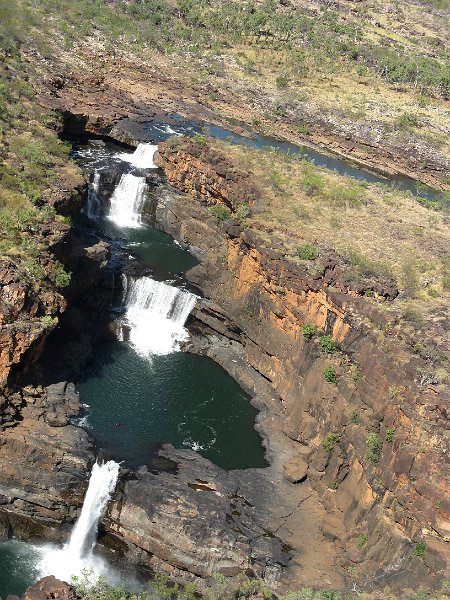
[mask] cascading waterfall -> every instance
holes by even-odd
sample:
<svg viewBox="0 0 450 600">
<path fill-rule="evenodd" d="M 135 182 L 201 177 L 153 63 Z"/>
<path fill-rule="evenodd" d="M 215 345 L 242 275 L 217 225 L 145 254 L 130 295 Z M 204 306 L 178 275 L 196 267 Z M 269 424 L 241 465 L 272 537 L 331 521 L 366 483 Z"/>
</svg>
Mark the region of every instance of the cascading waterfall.
<svg viewBox="0 0 450 600">
<path fill-rule="evenodd" d="M 116 156 L 124 161 L 128 162 L 134 166 L 138 168 L 145 169 L 150 169 L 157 168 L 157 165 L 154 164 L 153 159 L 154 155 L 159 146 L 146 143 L 140 143 L 136 149 L 133 153 L 121 153 Z"/>
<path fill-rule="evenodd" d="M 83 209 L 83 211 L 89 219 L 95 219 L 99 217 L 100 213 L 100 200 L 99 196 L 100 182 L 100 172 L 95 170 L 93 178 L 89 185 L 88 190 L 88 195 L 86 203 Z"/>
<path fill-rule="evenodd" d="M 109 461 L 101 465 L 96 463 L 92 470 L 80 517 L 75 525 L 69 540 L 62 549 L 56 549 L 52 547 L 43 550 L 43 556 L 38 566 L 41 576 L 53 575 L 60 579 L 70 581 L 71 575 L 79 575 L 83 569 L 88 568 L 92 569 L 96 575 L 104 574 L 107 567 L 103 560 L 92 555 L 97 536 L 98 524 L 105 512 L 110 497 L 116 486 L 120 468 L 119 464 L 113 461 Z"/>
<path fill-rule="evenodd" d="M 126 312 L 119 333 L 119 339 L 125 339 L 124 330 L 129 329 L 128 339 L 138 353 L 144 356 L 148 356 L 153 354 L 162 355 L 168 354 L 179 349 L 179 343 L 186 340 L 188 335 L 184 326 L 189 315 L 196 303 L 196 296 L 188 292 L 161 282 L 156 281 L 148 277 L 143 277 L 129 283 L 125 288 L 124 301 Z"/>
<path fill-rule="evenodd" d="M 118 226 L 135 228 L 141 226 L 141 213 L 146 199 L 146 195 L 148 187 L 146 183 L 145 177 L 138 177 L 131 174 L 123 174 L 120 179 L 118 184 L 113 193 L 110 200 L 110 208 L 108 218 L 115 222 Z"/>
</svg>

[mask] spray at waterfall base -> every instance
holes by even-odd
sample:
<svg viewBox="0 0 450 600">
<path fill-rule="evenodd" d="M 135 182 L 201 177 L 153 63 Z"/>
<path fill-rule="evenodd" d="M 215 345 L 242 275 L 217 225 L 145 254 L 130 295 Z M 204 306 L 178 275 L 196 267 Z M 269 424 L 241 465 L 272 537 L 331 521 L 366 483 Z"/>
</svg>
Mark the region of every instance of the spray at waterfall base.
<svg viewBox="0 0 450 600">
<path fill-rule="evenodd" d="M 120 465 L 112 460 L 101 465 L 94 463 L 80 516 L 73 529 L 70 538 L 63 548 L 56 548 L 52 546 L 45 546 L 39 549 L 42 557 L 38 564 L 37 569 L 41 576 L 53 575 L 61 580 L 70 581 L 72 576 L 79 576 L 83 570 L 92 570 L 94 578 L 108 575 L 109 569 L 107 564 L 102 558 L 94 556 L 93 552 L 96 542 L 99 522 L 105 513 L 108 503 L 116 485 L 120 469 Z"/>
</svg>

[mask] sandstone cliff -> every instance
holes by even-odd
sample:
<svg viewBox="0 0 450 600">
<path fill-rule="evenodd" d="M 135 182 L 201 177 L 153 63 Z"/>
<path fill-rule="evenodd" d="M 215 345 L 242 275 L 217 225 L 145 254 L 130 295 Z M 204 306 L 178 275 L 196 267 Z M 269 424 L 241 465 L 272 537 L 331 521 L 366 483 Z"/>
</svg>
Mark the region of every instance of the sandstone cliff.
<svg viewBox="0 0 450 600">
<path fill-rule="evenodd" d="M 338 284 L 335 264 L 324 264 L 324 276 L 313 278 L 283 255 L 275 238 L 270 245 L 254 230 L 241 228 L 238 222 L 229 221 L 225 226 L 216 226 L 208 206 L 218 202 L 233 209 L 237 208 L 230 200 L 237 183 L 227 176 L 227 160 L 207 159 L 207 151 L 187 145 L 176 149 L 169 143 L 160 145 L 159 161 L 170 183 L 189 195 L 165 200 L 157 213 L 158 224 L 187 244 L 205 250 L 209 259 L 189 272 L 189 276 L 222 311 L 215 312 L 207 302 L 195 314 L 208 328 L 238 341 L 249 364 L 270 381 L 279 398 L 285 436 L 298 444 L 297 458 L 286 465 L 287 475 L 307 461 L 306 475 L 327 509 L 327 517 L 321 525 L 322 532 L 342 550 L 342 566 L 359 579 L 381 577 L 390 571 L 393 582 L 415 571 L 419 579 L 433 573 L 441 577 L 448 571 L 449 505 L 448 501 L 447 438 L 449 389 L 445 382 L 433 376 L 433 359 L 414 354 L 395 307 L 386 311 L 385 302 L 396 296 L 379 290 L 379 301 L 365 299 Z M 322 351 L 321 337 L 328 336 L 336 343 L 336 351 Z M 335 375 L 329 383 L 323 375 L 328 366 Z M 304 325 L 310 325 L 314 333 L 305 335 Z"/>
</svg>

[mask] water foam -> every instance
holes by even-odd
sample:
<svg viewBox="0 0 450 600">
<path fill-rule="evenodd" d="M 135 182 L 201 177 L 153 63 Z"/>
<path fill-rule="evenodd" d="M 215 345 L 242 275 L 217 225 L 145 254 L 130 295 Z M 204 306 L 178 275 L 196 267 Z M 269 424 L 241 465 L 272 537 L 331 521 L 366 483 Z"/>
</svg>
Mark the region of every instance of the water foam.
<svg viewBox="0 0 450 600">
<path fill-rule="evenodd" d="M 179 349 L 179 343 L 188 339 L 188 333 L 184 326 L 188 317 L 196 302 L 196 296 L 184 290 L 154 280 L 149 277 L 142 277 L 126 285 L 124 293 L 124 302 L 126 311 L 118 336 L 122 340 L 127 337 L 124 332 L 125 328 L 129 330 L 128 339 L 139 354 L 146 356 L 154 354 L 159 355 L 166 355 Z"/>
<path fill-rule="evenodd" d="M 113 193 L 110 200 L 110 207 L 108 217 L 120 227 L 136 228 L 141 226 L 141 215 L 145 202 L 148 187 L 146 183 L 145 177 L 138 177 L 131 174 L 123 174 L 120 179 L 118 184 Z"/>
<path fill-rule="evenodd" d="M 140 143 L 136 149 L 133 153 L 121 153 L 117 155 L 117 158 L 129 163 L 134 166 L 138 168 L 145 169 L 151 169 L 158 168 L 153 161 L 154 156 L 159 146 L 146 143 Z"/>
<path fill-rule="evenodd" d="M 91 219 L 95 219 L 99 217 L 100 213 L 100 200 L 99 196 L 100 182 L 100 172 L 95 170 L 92 180 L 89 184 L 88 191 L 88 195 L 86 203 L 83 208 L 83 212 Z"/>
</svg>

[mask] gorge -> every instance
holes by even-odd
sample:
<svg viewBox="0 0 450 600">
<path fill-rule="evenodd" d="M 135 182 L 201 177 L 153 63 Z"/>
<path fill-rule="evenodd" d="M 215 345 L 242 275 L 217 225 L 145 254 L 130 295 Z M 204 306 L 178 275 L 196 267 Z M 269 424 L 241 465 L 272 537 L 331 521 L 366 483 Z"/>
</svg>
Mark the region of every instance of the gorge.
<svg viewBox="0 0 450 600">
<path fill-rule="evenodd" d="M 39 261 L 49 270 L 57 259 L 64 285 L 33 287 L 33 279 L 15 267 L 14 250 L 1 261 L 1 306 L 0 523 L 0 593 L 24 594 L 25 588 L 49 573 L 67 580 L 68 570 L 96 560 L 115 576 L 110 582 L 132 586 L 158 572 L 203 594 L 215 577 L 259 579 L 277 596 L 305 587 L 379 598 L 386 587 L 408 600 L 423 586 L 438 597 L 449 576 L 448 425 L 448 298 L 445 257 L 448 252 L 448 202 L 443 181 L 444 163 L 424 172 L 410 156 L 395 156 L 387 141 L 378 163 L 358 142 L 344 157 L 314 143 L 303 148 L 287 131 L 286 119 L 281 114 L 279 138 L 255 130 L 237 107 L 233 119 L 219 115 L 166 81 L 167 96 L 145 86 L 146 68 L 138 85 L 123 89 L 107 60 L 103 78 L 93 79 L 78 64 L 79 74 L 58 78 L 53 66 L 36 57 L 46 75 L 40 83 L 39 103 L 56 115 L 53 133 L 70 144 L 73 172 L 41 200 L 40 210 L 51 201 L 56 212 L 46 224 L 23 229 L 46 242 Z M 132 59 L 121 56 L 116 61 L 127 74 Z"/>
</svg>

